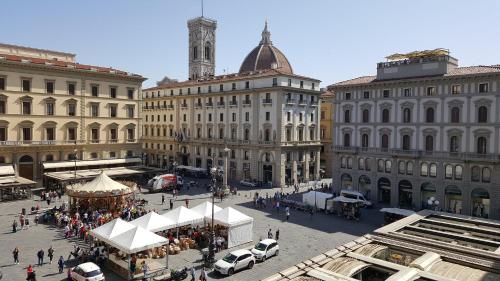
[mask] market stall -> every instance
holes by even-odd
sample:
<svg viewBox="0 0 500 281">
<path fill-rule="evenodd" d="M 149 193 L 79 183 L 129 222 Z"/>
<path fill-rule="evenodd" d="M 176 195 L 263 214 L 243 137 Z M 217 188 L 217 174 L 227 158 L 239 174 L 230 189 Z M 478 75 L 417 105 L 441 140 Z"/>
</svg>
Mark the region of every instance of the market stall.
<svg viewBox="0 0 500 281">
<path fill-rule="evenodd" d="M 134 220 L 129 223 L 133 225 L 141 227 L 149 231 L 153 232 L 157 232 L 169 229 L 175 224 L 172 220 L 168 218 L 158 214 L 155 212 L 149 212 L 149 213 Z"/>
<path fill-rule="evenodd" d="M 203 216 L 205 219 L 206 220 L 210 220 L 212 217 L 212 205 L 213 207 L 214 214 L 215 213 L 219 211 L 223 209 L 222 208 L 218 206 L 207 201 L 204 202 L 190 209 L 198 214 Z"/>
<path fill-rule="evenodd" d="M 136 184 L 132 182 L 125 182 L 123 183 L 115 181 L 107 176 L 104 172 L 102 172 L 90 182 L 83 183 L 79 183 L 67 186 L 67 194 L 69 198 L 70 208 L 73 209 L 96 210 L 107 210 L 111 211 L 116 210 L 121 210 L 126 204 L 128 199 L 132 198 L 137 188 Z"/>
<path fill-rule="evenodd" d="M 103 225 L 92 230 L 91 230 L 90 234 L 96 238 L 102 241 L 107 241 L 122 233 L 134 228 L 135 226 L 130 223 L 123 220 L 119 218 L 117 218 Z"/>
<path fill-rule="evenodd" d="M 215 223 L 222 225 L 227 227 L 227 248 L 231 248 L 239 245 L 244 244 L 253 240 L 253 218 L 246 215 L 230 207 L 227 207 L 215 213 L 214 218 Z"/>
<path fill-rule="evenodd" d="M 191 225 L 202 224 L 204 219 L 204 217 L 196 212 L 183 206 L 180 206 L 170 211 L 163 214 L 161 215 L 170 220 L 174 222 L 173 223 L 170 228 L 177 228 L 182 226 Z"/>
</svg>

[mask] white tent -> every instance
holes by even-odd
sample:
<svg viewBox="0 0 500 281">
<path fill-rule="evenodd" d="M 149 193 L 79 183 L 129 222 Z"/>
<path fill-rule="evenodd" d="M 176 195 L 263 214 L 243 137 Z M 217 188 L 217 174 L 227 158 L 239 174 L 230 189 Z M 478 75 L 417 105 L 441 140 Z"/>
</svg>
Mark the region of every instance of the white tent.
<svg viewBox="0 0 500 281">
<path fill-rule="evenodd" d="M 207 219 L 211 219 L 212 215 L 212 204 L 214 209 L 214 213 L 215 213 L 219 211 L 223 209 L 222 208 L 218 206 L 207 201 L 204 202 L 190 209 L 193 211 L 203 216 Z"/>
<path fill-rule="evenodd" d="M 134 228 L 134 225 L 131 224 L 119 218 L 118 218 L 92 230 L 91 231 L 91 235 L 99 239 L 100 240 L 107 241 L 112 238 L 116 236 L 129 230 Z"/>
<path fill-rule="evenodd" d="M 135 253 L 163 245 L 169 241 L 165 238 L 149 231 L 139 226 L 137 226 L 110 239 L 105 241 L 105 242 L 114 247 L 128 254 L 132 254 Z"/>
<path fill-rule="evenodd" d="M 173 221 L 173 225 L 171 225 L 171 228 L 179 227 L 187 225 L 195 224 L 199 224 L 203 223 L 204 217 L 201 215 L 183 206 L 180 206 L 170 211 L 163 214 L 161 215 L 163 216 L 172 221 Z"/>
<path fill-rule="evenodd" d="M 230 207 L 228 207 L 221 210 L 214 215 L 214 221 L 219 224 L 224 225 L 228 227 L 228 248 L 234 247 L 251 241 L 253 240 L 253 218 L 246 215 Z"/>
<path fill-rule="evenodd" d="M 141 227 L 149 231 L 153 232 L 157 232 L 165 230 L 172 228 L 172 226 L 176 224 L 170 219 L 160 215 L 155 212 L 149 212 L 149 213 L 138 218 L 130 222 L 132 225 Z"/>
</svg>

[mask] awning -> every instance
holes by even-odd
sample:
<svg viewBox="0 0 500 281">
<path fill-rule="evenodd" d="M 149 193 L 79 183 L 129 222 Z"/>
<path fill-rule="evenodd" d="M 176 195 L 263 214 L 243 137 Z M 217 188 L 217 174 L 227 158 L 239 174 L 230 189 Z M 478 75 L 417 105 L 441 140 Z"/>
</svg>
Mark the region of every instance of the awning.
<svg viewBox="0 0 500 281">
<path fill-rule="evenodd" d="M 0 177 L 5 176 L 14 176 L 15 174 L 15 173 L 14 169 L 12 165 L 3 165 L 1 166 L 0 167 Z"/>
<path fill-rule="evenodd" d="M 94 178 L 98 175 L 103 171 L 111 178 L 123 176 L 131 176 L 148 173 L 157 173 L 165 171 L 158 168 L 151 167 L 147 167 L 140 165 L 142 166 L 133 166 L 110 168 L 95 169 L 83 170 L 76 170 L 76 178 L 74 170 L 70 170 L 55 172 L 48 172 L 44 173 L 44 176 L 60 181 L 68 181 L 90 179 Z"/>
<path fill-rule="evenodd" d="M 140 163 L 142 162 L 141 158 L 117 158 L 119 159 L 96 160 L 82 160 L 72 161 L 50 162 L 46 162 L 42 164 L 44 169 L 67 168 L 77 167 L 94 166 L 101 166 L 118 164 L 133 163 Z"/>
</svg>

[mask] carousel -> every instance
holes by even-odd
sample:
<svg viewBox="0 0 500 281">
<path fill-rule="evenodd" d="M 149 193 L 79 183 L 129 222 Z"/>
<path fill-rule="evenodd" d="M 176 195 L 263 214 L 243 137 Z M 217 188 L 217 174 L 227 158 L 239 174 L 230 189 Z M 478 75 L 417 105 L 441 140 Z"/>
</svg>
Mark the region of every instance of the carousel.
<svg viewBox="0 0 500 281">
<path fill-rule="evenodd" d="M 79 183 L 67 186 L 66 192 L 69 198 L 70 210 L 104 210 L 111 211 L 120 210 L 127 205 L 128 201 L 133 198 L 137 187 L 136 183 L 130 182 L 121 182 L 115 181 L 109 177 L 102 171 L 96 178 L 89 182 L 83 183 Z"/>
</svg>

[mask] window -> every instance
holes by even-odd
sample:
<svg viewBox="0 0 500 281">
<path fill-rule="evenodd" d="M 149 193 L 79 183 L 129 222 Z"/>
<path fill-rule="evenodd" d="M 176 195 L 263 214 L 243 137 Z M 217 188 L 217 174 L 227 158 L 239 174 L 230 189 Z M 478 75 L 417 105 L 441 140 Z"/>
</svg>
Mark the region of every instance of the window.
<svg viewBox="0 0 500 281">
<path fill-rule="evenodd" d="M 429 135 L 427 137 L 426 135 L 425 142 L 425 150 L 428 152 L 430 152 L 434 150 L 434 140 L 433 136 Z"/>
<path fill-rule="evenodd" d="M 367 148 L 369 145 L 369 138 L 368 134 L 363 134 L 362 137 L 362 146 L 363 148 Z"/>
<path fill-rule="evenodd" d="M 171 113 L 169 116 L 170 122 L 173 122 L 173 116 Z M 210 119 L 210 121 L 211 121 L 211 120 Z"/>
<path fill-rule="evenodd" d="M 116 128 L 112 128 L 110 129 L 110 133 L 109 137 L 111 142 L 116 142 L 117 140 L 117 130 Z"/>
<path fill-rule="evenodd" d="M 389 136 L 387 134 L 383 134 L 381 137 L 381 148 L 384 149 L 388 149 L 389 147 Z"/>
<path fill-rule="evenodd" d="M 461 85 L 452 85 L 451 89 L 451 93 L 454 94 L 461 94 Z"/>
<path fill-rule="evenodd" d="M 75 116 L 76 114 L 76 105 L 75 103 L 71 103 L 69 104 L 68 105 L 68 116 Z"/>
<path fill-rule="evenodd" d="M 345 110 L 344 113 L 344 122 L 346 123 L 350 123 L 350 110 Z"/>
<path fill-rule="evenodd" d="M 192 57 L 193 55 L 193 60 L 196 60 L 198 57 L 198 53 L 197 46 L 194 46 L 193 48 Z"/>
<path fill-rule="evenodd" d="M 96 85 L 92 85 L 91 88 L 91 95 L 95 97 L 97 97 L 99 93 L 99 87 Z"/>
<path fill-rule="evenodd" d="M 453 175 L 453 166 L 448 164 L 449 165 L 445 165 L 445 179 L 452 179 Z"/>
<path fill-rule="evenodd" d="M 212 87 L 210 84 L 208 87 L 208 92 L 211 93 L 212 91 Z"/>
<path fill-rule="evenodd" d="M 310 132 L 309 138 L 310 140 L 314 140 L 315 139 L 314 134 L 315 133 L 314 128 L 310 128 L 309 131 L 310 131 L 309 134 Z"/>
<path fill-rule="evenodd" d="M 219 139 L 223 139 L 224 137 L 224 129 L 223 128 L 219 128 Z"/>
<path fill-rule="evenodd" d="M 364 91 L 363 94 L 363 98 L 365 99 L 369 99 L 370 97 L 370 92 L 368 91 Z"/>
<path fill-rule="evenodd" d="M 314 122 L 314 114 L 312 113 L 310 113 L 310 122 Z"/>
<path fill-rule="evenodd" d="M 0 141 L 6 141 L 7 139 L 7 128 L 5 127 L 0 127 Z"/>
<path fill-rule="evenodd" d="M 451 117 L 451 123 L 459 123 L 460 121 L 460 109 L 457 107 L 453 107 L 451 110 L 451 115 L 450 113 Z"/>
<path fill-rule="evenodd" d="M 303 113 L 299 113 L 299 121 L 302 122 L 303 117 Z"/>
<path fill-rule="evenodd" d="M 455 153 L 459 151 L 459 146 L 458 137 L 456 136 L 451 136 L 450 139 L 450 148 L 449 148 L 451 153 Z"/>
<path fill-rule="evenodd" d="M 286 141 L 291 141 L 291 130 L 290 129 L 286 129 Z"/>
<path fill-rule="evenodd" d="M 348 157 L 347 160 L 347 167 L 348 169 L 352 169 L 353 161 L 354 160 L 350 157 Z M 302 160 L 302 157 L 301 158 Z"/>
<path fill-rule="evenodd" d="M 491 169 L 487 167 L 484 167 L 482 170 L 482 182 L 485 183 L 489 183 L 491 180 Z"/>
<path fill-rule="evenodd" d="M 270 112 L 265 112 L 265 119 L 266 121 L 270 121 Z"/>
<path fill-rule="evenodd" d="M 487 93 L 488 91 L 488 83 L 480 83 L 479 86 L 479 93 Z"/>
<path fill-rule="evenodd" d="M 212 128 L 208 128 L 207 132 L 207 136 L 208 138 L 212 138 Z"/>
<path fill-rule="evenodd" d="M 456 166 L 455 167 L 455 176 L 454 174 L 455 180 L 462 180 L 463 168 L 462 166 L 458 165 Z"/>
<path fill-rule="evenodd" d="M 250 83 L 251 82 L 247 81 L 245 83 L 245 89 L 249 89 L 250 87 Z"/>
<path fill-rule="evenodd" d="M 135 129 L 131 128 L 128 128 L 127 131 L 127 141 L 129 141 L 130 142 L 135 140 Z"/>
<path fill-rule="evenodd" d="M 232 83 L 232 90 L 236 90 L 236 83 Z"/>
<path fill-rule="evenodd" d="M 30 115 L 31 113 L 31 101 L 23 101 L 22 104 L 22 114 L 26 115 Z"/>
<path fill-rule="evenodd" d="M 380 172 L 384 172 L 385 163 L 384 160 L 380 159 L 379 159 L 377 163 L 377 171 Z"/>
<path fill-rule="evenodd" d="M 350 135 L 349 133 L 345 133 L 344 136 L 344 146 L 346 147 L 350 147 Z"/>
<path fill-rule="evenodd" d="M 387 89 L 385 90 L 383 90 L 383 98 L 389 98 L 391 95 L 391 90 Z"/>
<path fill-rule="evenodd" d="M 115 105 L 110 105 L 109 108 L 110 113 L 110 117 L 117 117 L 117 106 Z"/>
<path fill-rule="evenodd" d="M 54 103 L 50 102 L 46 103 L 46 115 L 54 115 Z"/>
<path fill-rule="evenodd" d="M 237 133 L 236 128 L 231 128 L 231 139 L 234 140 L 236 139 L 237 135 Z M 235 151 L 233 150 L 232 150 L 233 152 Z"/>
<path fill-rule="evenodd" d="M 55 140 L 55 128 L 46 128 L 45 131 L 45 136 L 46 140 L 51 141 Z"/>
<path fill-rule="evenodd" d="M 478 123 L 486 123 L 488 119 L 488 110 L 486 106 L 480 106 L 478 109 Z"/>
<path fill-rule="evenodd" d="M 248 122 L 249 122 L 250 116 L 249 118 L 250 114 L 249 112 L 245 112 L 245 121 Z"/>
<path fill-rule="evenodd" d="M 390 113 L 389 109 L 383 109 L 382 112 L 382 122 L 384 123 L 388 123 L 390 119 Z"/>
<path fill-rule="evenodd" d="M 32 139 L 32 128 L 30 127 L 26 127 L 22 128 L 22 133 L 23 141 L 31 141 Z"/>
<path fill-rule="evenodd" d="M 115 87 L 110 87 L 110 98 L 116 98 L 117 94 L 117 88 Z"/>
<path fill-rule="evenodd" d="M 6 85 L 5 81 L 5 77 L 0 77 L 0 90 L 5 90 L 5 83 Z"/>
<path fill-rule="evenodd" d="M 477 140 L 477 153 L 480 154 L 486 154 L 487 152 L 487 141 L 485 137 L 479 137 Z"/>
<path fill-rule="evenodd" d="M 219 86 L 219 91 L 222 92 L 224 91 L 224 86 L 225 85 L 221 84 Z"/>
<path fill-rule="evenodd" d="M 277 78 L 273 78 L 272 82 L 272 86 L 277 86 L 278 84 Z"/>
<path fill-rule="evenodd" d="M 129 88 L 128 90 L 127 88 L 127 95 L 128 99 L 134 99 L 134 89 Z"/>
<path fill-rule="evenodd" d="M 411 110 L 408 108 L 404 108 L 403 111 L 403 123 L 411 123 Z"/>
<path fill-rule="evenodd" d="M 287 118 L 286 118 L 289 123 L 291 120 L 291 112 L 287 112 L 286 114 Z"/>
<path fill-rule="evenodd" d="M 76 139 L 76 128 L 68 128 L 68 140 L 73 141 L 77 140 Z"/>
<path fill-rule="evenodd" d="M 271 137 L 271 135 L 270 137 L 271 133 L 270 129 L 265 129 L 264 132 L 264 141 L 270 141 Z"/>
<path fill-rule="evenodd" d="M 5 114 L 6 112 L 6 104 L 5 100 L 0 100 L 0 114 Z"/>
<path fill-rule="evenodd" d="M 403 96 L 406 97 L 410 97 L 412 96 L 412 92 L 411 88 L 405 88 L 403 91 Z"/>
<path fill-rule="evenodd" d="M 398 174 L 402 174 L 403 175 L 405 174 L 405 170 L 406 166 L 405 161 L 399 161 L 398 166 Z"/>
<path fill-rule="evenodd" d="M 197 93 L 201 93 L 201 87 L 198 87 L 197 89 Z"/>
<path fill-rule="evenodd" d="M 192 94 L 191 93 L 191 88 L 188 88 L 188 95 Z"/>
<path fill-rule="evenodd" d="M 471 168 L 471 181 L 474 182 L 479 182 L 480 180 L 480 168 L 477 166 L 475 166 Z"/>
<path fill-rule="evenodd" d="M 409 161 L 408 163 L 407 161 L 406 170 L 406 174 L 409 175 L 413 175 L 413 162 Z"/>
<path fill-rule="evenodd" d="M 349 92 L 345 93 L 345 100 L 351 100 L 351 94 L 352 93 Z"/>
<path fill-rule="evenodd" d="M 359 158 L 358 161 L 358 169 L 360 170 L 364 170 L 365 168 L 365 163 L 364 158 Z"/>
<path fill-rule="evenodd" d="M 25 92 L 30 92 L 31 90 L 31 80 L 29 79 L 22 79 L 22 91 Z"/>
<path fill-rule="evenodd" d="M 437 165 L 435 163 L 431 163 L 429 167 L 430 167 L 430 169 L 429 176 L 432 177 L 436 177 L 437 175 Z"/>
<path fill-rule="evenodd" d="M 210 44 L 211 43 L 207 42 L 204 50 L 205 50 L 204 56 L 206 60 L 210 61 L 211 59 L 211 49 Z"/>
<path fill-rule="evenodd" d="M 222 122 L 224 121 L 224 114 L 222 113 L 220 113 L 220 116 L 219 121 Z"/>
<path fill-rule="evenodd" d="M 364 109 L 362 112 L 362 122 L 365 123 L 369 123 L 369 111 L 368 109 Z"/>
<path fill-rule="evenodd" d="M 51 94 L 55 93 L 54 92 L 54 82 L 52 81 L 46 81 L 46 93 Z"/>
<path fill-rule="evenodd" d="M 183 114 L 183 121 L 186 122 L 187 120 L 187 115 L 185 114 Z"/>
<path fill-rule="evenodd" d="M 292 79 L 288 79 L 288 86 L 291 87 L 292 85 Z"/>
<path fill-rule="evenodd" d="M 135 109 L 133 105 L 129 105 L 128 107 L 127 105 L 127 117 L 130 118 L 134 118 L 135 114 Z M 166 121 L 166 115 L 164 115 L 164 121 Z"/>
<path fill-rule="evenodd" d="M 244 140 L 247 141 L 249 140 L 250 132 L 251 131 L 247 128 L 245 129 L 244 130 Z"/>
<path fill-rule="evenodd" d="M 426 113 L 426 122 L 429 123 L 434 123 L 434 108 L 427 108 Z"/>
<path fill-rule="evenodd" d="M 403 135 L 402 140 L 402 149 L 405 150 L 410 150 L 410 139 L 411 139 L 409 135 Z"/>
<path fill-rule="evenodd" d="M 424 162 L 424 163 L 421 164 L 421 176 L 428 176 L 428 164 Z"/>
<path fill-rule="evenodd" d="M 386 160 L 385 163 L 385 172 L 387 173 L 391 173 L 392 167 L 392 161 L 390 160 Z"/>
<path fill-rule="evenodd" d="M 436 94 L 436 88 L 434 87 L 427 87 L 427 88 L 426 92 L 427 96 L 435 96 Z"/>
<path fill-rule="evenodd" d="M 92 104 L 91 107 L 91 116 L 94 117 L 98 117 L 99 113 L 99 105 L 97 104 Z"/>
<path fill-rule="evenodd" d="M 303 88 L 304 86 L 304 81 L 300 81 L 300 88 Z"/>
</svg>

